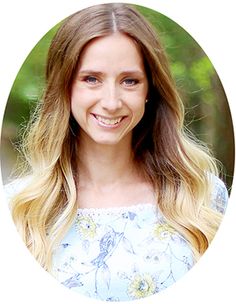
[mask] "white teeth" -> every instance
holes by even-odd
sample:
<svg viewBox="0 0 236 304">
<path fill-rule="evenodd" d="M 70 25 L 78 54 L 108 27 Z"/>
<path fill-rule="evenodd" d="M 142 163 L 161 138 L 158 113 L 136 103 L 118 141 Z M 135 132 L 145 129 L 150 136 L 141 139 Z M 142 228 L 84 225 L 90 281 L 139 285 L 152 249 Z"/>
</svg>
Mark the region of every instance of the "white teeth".
<svg viewBox="0 0 236 304">
<path fill-rule="evenodd" d="M 95 115 L 96 119 L 104 124 L 109 125 L 114 125 L 120 122 L 122 118 L 122 117 L 114 119 L 110 119 L 104 118 L 100 116 Z"/>
</svg>

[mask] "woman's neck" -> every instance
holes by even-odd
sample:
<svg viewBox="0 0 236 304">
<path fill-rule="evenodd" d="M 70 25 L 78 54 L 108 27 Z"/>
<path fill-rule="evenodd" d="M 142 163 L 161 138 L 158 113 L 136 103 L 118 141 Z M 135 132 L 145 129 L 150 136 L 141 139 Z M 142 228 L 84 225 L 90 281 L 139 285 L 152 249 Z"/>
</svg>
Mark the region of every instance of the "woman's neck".
<svg viewBox="0 0 236 304">
<path fill-rule="evenodd" d="M 101 188 L 113 186 L 118 183 L 123 183 L 128 182 L 133 179 L 138 175 L 135 169 L 131 145 L 131 140 L 127 139 L 115 145 L 102 145 L 92 141 L 88 140 L 84 140 L 80 142 L 78 147 L 79 153 L 78 171 L 79 173 L 79 183 L 81 187 L 88 185 L 98 188 Z"/>
<path fill-rule="evenodd" d="M 156 200 L 155 194 L 151 185 L 144 178 L 141 173 L 141 170 L 135 164 L 132 151 L 131 139 L 127 138 L 114 145 L 101 145 L 87 138 L 84 141 L 80 136 L 80 141 L 78 145 L 78 158 L 77 201 L 79 208 L 101 208 L 125 206 L 136 204 L 138 202 L 146 203 L 146 202 L 155 204 Z"/>
</svg>

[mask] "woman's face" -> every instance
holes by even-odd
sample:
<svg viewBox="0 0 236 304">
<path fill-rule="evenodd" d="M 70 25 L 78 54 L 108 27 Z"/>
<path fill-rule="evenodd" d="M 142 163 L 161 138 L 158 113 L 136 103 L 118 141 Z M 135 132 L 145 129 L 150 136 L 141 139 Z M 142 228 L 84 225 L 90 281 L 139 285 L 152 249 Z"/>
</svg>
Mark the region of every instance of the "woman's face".
<svg viewBox="0 0 236 304">
<path fill-rule="evenodd" d="M 109 145 L 113 145 L 126 140 L 131 141 L 133 128 L 137 125 L 143 116 L 145 108 L 145 101 L 147 97 L 148 89 L 148 82 L 140 50 L 133 40 L 124 34 L 118 33 L 92 40 L 85 48 L 81 54 L 75 79 L 72 86 L 71 103 L 71 110 L 74 117 L 81 128 L 80 136 L 85 139 L 91 139 L 97 143 Z"/>
</svg>

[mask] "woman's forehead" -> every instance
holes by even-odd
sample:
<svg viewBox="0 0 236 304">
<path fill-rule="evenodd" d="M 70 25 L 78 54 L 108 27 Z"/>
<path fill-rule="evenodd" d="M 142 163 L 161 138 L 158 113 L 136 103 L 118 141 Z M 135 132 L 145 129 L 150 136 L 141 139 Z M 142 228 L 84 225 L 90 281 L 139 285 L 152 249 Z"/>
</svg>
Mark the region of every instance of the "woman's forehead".
<svg viewBox="0 0 236 304">
<path fill-rule="evenodd" d="M 123 69 L 131 70 L 135 70 L 144 71 L 143 58 L 139 46 L 135 43 L 133 39 L 126 35 L 121 33 L 115 33 L 102 37 L 96 38 L 89 42 L 81 53 L 78 68 L 81 70 L 99 69 L 98 70 L 105 68 L 123 67 Z"/>
</svg>

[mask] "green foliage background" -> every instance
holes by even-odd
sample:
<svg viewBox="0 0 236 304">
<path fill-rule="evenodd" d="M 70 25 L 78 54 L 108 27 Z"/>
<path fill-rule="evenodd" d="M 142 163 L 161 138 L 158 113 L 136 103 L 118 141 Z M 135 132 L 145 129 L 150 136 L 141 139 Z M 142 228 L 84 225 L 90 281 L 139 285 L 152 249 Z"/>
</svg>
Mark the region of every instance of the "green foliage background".
<svg viewBox="0 0 236 304">
<path fill-rule="evenodd" d="M 232 122 L 231 116 L 227 100 L 219 78 L 211 62 L 204 52 L 194 39 L 183 29 L 173 21 L 169 19 L 165 16 L 157 12 L 141 6 L 136 6 L 141 13 L 156 27 L 170 60 L 171 69 L 186 107 L 186 125 L 199 139 L 206 143 L 213 152 L 216 158 L 220 160 L 223 165 L 225 176 L 225 181 L 229 189 L 231 187 L 234 165 L 234 140 Z M 30 113 L 39 99 L 41 98 L 44 86 L 44 74 L 48 47 L 52 38 L 60 24 L 58 24 L 43 37 L 30 53 L 18 73 L 9 96 L 3 123 L 1 155 L 3 180 L 7 180 L 10 173 L 16 161 L 17 154 L 13 144 L 19 140 L 18 135 L 20 129 L 27 124 Z"/>
</svg>

